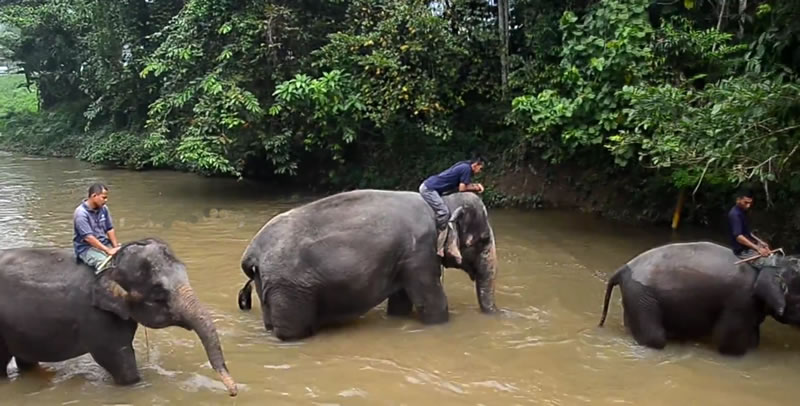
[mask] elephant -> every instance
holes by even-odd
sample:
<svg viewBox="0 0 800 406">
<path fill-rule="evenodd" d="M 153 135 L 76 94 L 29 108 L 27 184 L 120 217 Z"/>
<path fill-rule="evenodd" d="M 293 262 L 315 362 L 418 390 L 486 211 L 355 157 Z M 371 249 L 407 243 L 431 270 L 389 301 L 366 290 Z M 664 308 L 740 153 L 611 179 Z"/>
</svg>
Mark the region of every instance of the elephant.
<svg viewBox="0 0 800 406">
<path fill-rule="evenodd" d="M 451 213 L 454 231 L 448 239 L 460 248 L 460 257 L 456 258 L 447 254 L 442 258 L 436 254 L 437 233 L 433 209 L 416 192 L 363 189 L 338 193 L 297 207 L 271 218 L 251 240 L 242 256 L 241 267 L 248 280 L 239 293 L 239 306 L 243 311 L 251 308 L 252 282 L 255 286 L 265 328 L 282 341 L 303 339 L 316 334 L 321 327 L 353 321 L 388 298 L 387 313 L 392 316 L 409 316 L 415 308 L 423 324 L 441 324 L 449 320 L 447 299 L 441 281 L 443 266 L 463 269 L 475 283 L 478 302 L 483 313 L 495 313 L 494 286 L 497 270 L 495 239 L 486 208 L 479 196 L 470 192 L 453 193 L 443 198 Z"/>
<path fill-rule="evenodd" d="M 800 325 L 800 260 L 792 256 L 776 257 L 775 266 L 763 268 L 760 272 L 747 263 L 735 264 L 739 260 L 729 248 L 712 242 L 696 241 L 667 244 L 642 252 L 617 270 L 607 283 L 600 326 L 604 325 L 613 288 L 620 285 L 625 324 L 638 344 L 655 349 L 664 349 L 668 340 L 691 340 L 709 337 L 719 353 L 731 356 L 740 356 L 760 344 L 760 325 L 768 315 L 781 323 L 796 326 Z"/>
<path fill-rule="evenodd" d="M 123 244 L 103 272 L 96 274 L 92 268 L 77 260 L 72 249 L 52 248 L 17 248 L 0 250 L 0 363 L 4 377 L 7 365 L 13 356 L 21 372 L 36 366 L 38 362 L 59 362 L 89 353 L 98 364 L 109 372 L 116 384 L 130 385 L 140 381 L 132 342 L 139 323 L 147 327 L 157 329 L 176 326 L 195 331 L 204 347 L 212 367 L 220 376 L 231 396 L 237 395 L 237 387 L 227 368 L 218 336 L 210 314 L 197 299 L 189 283 L 186 268 L 165 242 L 155 238 L 148 238 Z"/>
</svg>

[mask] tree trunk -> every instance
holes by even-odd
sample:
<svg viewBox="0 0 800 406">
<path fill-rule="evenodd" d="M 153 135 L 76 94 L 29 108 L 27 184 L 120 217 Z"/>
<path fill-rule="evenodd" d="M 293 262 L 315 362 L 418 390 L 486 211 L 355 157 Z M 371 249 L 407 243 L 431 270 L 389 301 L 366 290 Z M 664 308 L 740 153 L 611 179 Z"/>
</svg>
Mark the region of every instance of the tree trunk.
<svg viewBox="0 0 800 406">
<path fill-rule="evenodd" d="M 497 0 L 500 46 L 501 79 L 502 93 L 504 98 L 506 96 L 508 84 L 509 60 L 509 24 L 508 20 L 509 16 L 509 0 Z"/>
</svg>

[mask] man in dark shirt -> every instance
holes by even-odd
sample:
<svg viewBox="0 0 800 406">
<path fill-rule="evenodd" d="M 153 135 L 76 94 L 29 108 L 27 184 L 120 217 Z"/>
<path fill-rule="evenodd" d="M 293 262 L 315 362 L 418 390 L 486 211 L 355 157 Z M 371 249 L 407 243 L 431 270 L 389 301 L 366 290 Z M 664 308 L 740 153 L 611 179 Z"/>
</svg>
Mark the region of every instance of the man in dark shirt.
<svg viewBox="0 0 800 406">
<path fill-rule="evenodd" d="M 752 234 L 748 223 L 747 212 L 753 204 L 753 196 L 751 191 L 746 189 L 742 189 L 737 193 L 735 206 L 731 208 L 728 214 L 729 225 L 730 227 L 732 248 L 735 255 L 742 259 L 748 258 L 758 255 L 762 255 L 758 259 L 748 262 L 757 268 L 771 264 L 772 261 L 766 260 L 771 256 L 769 245 Z"/>
<path fill-rule="evenodd" d="M 472 191 L 480 193 L 484 192 L 484 187 L 478 183 L 472 183 L 472 175 L 477 174 L 481 171 L 485 163 L 482 158 L 478 157 L 468 161 L 460 161 L 441 173 L 429 177 L 420 185 L 419 190 L 422 197 L 434 210 L 438 233 L 437 244 L 437 255 L 443 258 L 445 244 L 448 234 L 448 228 L 453 229 L 449 222 L 450 212 L 440 196 L 444 193 L 453 190 L 460 192 Z M 447 249 L 449 254 L 456 258 L 460 258 L 458 247 L 451 243 Z"/>
<path fill-rule="evenodd" d="M 74 227 L 73 244 L 76 256 L 80 260 L 99 272 L 105 269 L 110 259 L 118 250 L 120 245 L 116 237 L 110 213 L 106 205 L 108 198 L 108 189 L 105 185 L 97 183 L 89 186 L 88 196 L 75 210 L 73 216 Z"/>
</svg>

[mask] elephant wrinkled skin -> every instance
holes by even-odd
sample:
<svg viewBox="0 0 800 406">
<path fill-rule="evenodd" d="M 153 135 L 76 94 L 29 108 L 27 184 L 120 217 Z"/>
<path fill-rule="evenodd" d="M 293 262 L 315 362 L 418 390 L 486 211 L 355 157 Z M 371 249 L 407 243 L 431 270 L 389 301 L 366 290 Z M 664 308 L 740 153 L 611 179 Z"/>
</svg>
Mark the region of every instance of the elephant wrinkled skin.
<svg viewBox="0 0 800 406">
<path fill-rule="evenodd" d="M 497 266 L 494 237 L 483 201 L 474 193 L 457 193 L 445 196 L 443 200 L 453 214 L 456 233 L 453 241 L 460 247 L 461 259 L 446 256 L 442 259 L 436 255 L 436 229 L 433 211 L 417 193 L 400 191 L 358 190 L 333 195 L 290 210 L 270 219 L 253 238 L 242 256 L 241 268 L 249 280 L 239 294 L 239 308 L 249 309 L 251 284 L 255 286 L 260 303 L 265 327 L 281 340 L 301 339 L 313 335 L 321 326 L 355 319 L 388 298 L 388 313 L 392 315 L 409 315 L 415 307 L 424 324 L 442 323 L 448 321 L 448 304 L 441 282 L 442 265 L 463 269 L 476 284 L 476 291 L 481 310 L 487 313 L 495 312 L 494 287 Z"/>
<path fill-rule="evenodd" d="M 0 361 L 2 376 L 6 373 L 6 366 L 13 356 L 22 371 L 40 362 L 58 362 L 90 353 L 96 362 L 110 373 L 117 384 L 125 385 L 140 381 L 132 342 L 139 323 L 150 328 L 176 326 L 195 331 L 201 340 L 213 369 L 219 373 L 231 396 L 236 396 L 237 388 L 227 369 L 217 333 L 209 314 L 199 302 L 191 289 L 185 267 L 165 243 L 156 239 L 147 239 L 124 244 L 113 258 L 109 269 L 97 276 L 88 266 L 77 262 L 72 249 L 24 248 L 0 250 Z"/>
<path fill-rule="evenodd" d="M 748 264 L 734 264 L 739 260 L 729 248 L 710 242 L 669 243 L 644 252 L 624 264 L 608 281 L 600 326 L 604 324 L 612 291 L 615 285 L 620 285 L 625 325 L 640 345 L 658 349 L 664 348 L 668 339 L 698 339 L 710 335 L 719 352 L 730 355 L 741 355 L 758 346 L 760 339 L 760 325 L 768 314 L 781 323 L 800 326 L 800 261 L 793 257 L 778 257 L 775 268 L 766 268 L 759 273 Z"/>
</svg>

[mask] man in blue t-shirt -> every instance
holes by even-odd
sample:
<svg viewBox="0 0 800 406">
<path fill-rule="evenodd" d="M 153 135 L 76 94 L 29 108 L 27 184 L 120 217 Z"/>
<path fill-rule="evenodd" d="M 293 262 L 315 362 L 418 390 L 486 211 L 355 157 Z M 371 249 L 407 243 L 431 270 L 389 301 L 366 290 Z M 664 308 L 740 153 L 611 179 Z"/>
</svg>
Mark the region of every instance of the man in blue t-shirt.
<svg viewBox="0 0 800 406">
<path fill-rule="evenodd" d="M 77 258 L 99 272 L 106 268 L 110 259 L 118 250 L 120 245 L 116 237 L 110 213 L 106 205 L 108 198 L 108 189 L 104 184 L 96 183 L 90 186 L 88 190 L 88 197 L 75 210 L 73 215 L 74 227 L 73 247 Z"/>
<path fill-rule="evenodd" d="M 774 263 L 768 259 L 771 255 L 769 245 L 752 234 L 748 223 L 747 212 L 753 204 L 753 195 L 751 191 L 746 189 L 742 189 L 737 192 L 736 199 L 736 204 L 732 207 L 728 213 L 728 219 L 730 228 L 732 248 L 734 254 L 741 259 L 749 258 L 758 255 L 762 255 L 758 259 L 748 262 L 758 269 L 766 265 Z"/>
<path fill-rule="evenodd" d="M 448 227 L 452 229 L 452 225 L 449 225 L 450 211 L 441 198 L 442 193 L 454 190 L 461 192 L 472 191 L 481 193 L 485 190 L 482 185 L 471 181 L 472 175 L 480 173 L 485 163 L 483 159 L 479 157 L 468 161 L 460 161 L 439 174 L 428 177 L 419 187 L 419 191 L 422 197 L 434 210 L 438 233 L 437 244 L 437 255 L 444 257 L 444 248 L 448 233 Z M 460 253 L 456 244 L 449 244 L 448 253 L 456 258 L 460 258 Z"/>
</svg>

